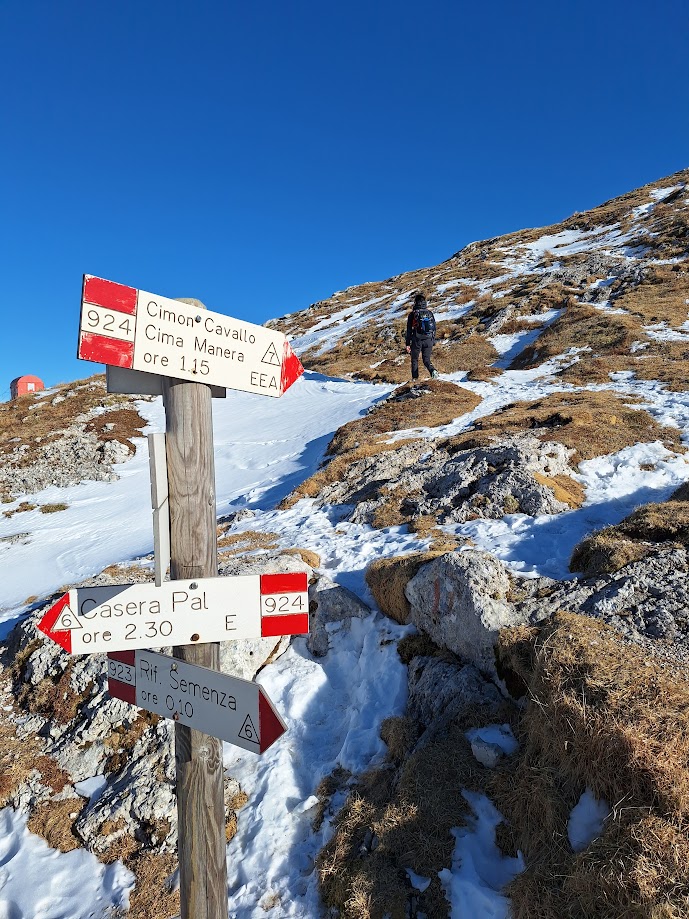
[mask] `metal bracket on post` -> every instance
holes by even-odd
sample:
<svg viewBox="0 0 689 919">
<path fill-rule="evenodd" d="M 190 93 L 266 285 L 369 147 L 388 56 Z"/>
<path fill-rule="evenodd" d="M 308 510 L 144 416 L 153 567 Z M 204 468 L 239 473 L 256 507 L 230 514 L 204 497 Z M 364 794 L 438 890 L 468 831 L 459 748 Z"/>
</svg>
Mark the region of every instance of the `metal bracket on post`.
<svg viewBox="0 0 689 919">
<path fill-rule="evenodd" d="M 149 456 L 151 483 L 151 497 L 153 512 L 153 523 L 155 566 L 155 583 L 158 588 L 162 584 L 170 564 L 171 553 L 170 534 L 170 516 L 168 486 L 166 451 L 166 433 L 153 433 L 148 435 Z"/>
</svg>

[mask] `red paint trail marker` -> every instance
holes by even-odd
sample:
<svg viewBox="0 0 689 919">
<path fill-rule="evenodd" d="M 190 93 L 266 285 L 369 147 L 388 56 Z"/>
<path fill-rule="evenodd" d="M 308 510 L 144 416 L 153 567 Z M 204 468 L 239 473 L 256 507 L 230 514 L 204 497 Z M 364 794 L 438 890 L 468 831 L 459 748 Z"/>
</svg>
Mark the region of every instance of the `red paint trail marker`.
<svg viewBox="0 0 689 919">
<path fill-rule="evenodd" d="M 258 684 L 189 663 L 151 651 L 138 650 L 108 654 L 108 691 L 112 697 L 120 699 L 260 755 L 288 729 L 272 704 L 264 689 Z"/>
<path fill-rule="evenodd" d="M 44 613 L 37 627 L 70 654 L 121 651 L 150 647 L 305 634 L 309 632 L 307 574 L 300 572 L 275 575 L 251 575 L 165 582 L 161 585 L 141 584 L 77 588 L 69 591 Z"/>
<path fill-rule="evenodd" d="M 113 282 L 85 274 L 83 283 L 79 343 L 77 356 L 82 359 L 116 367 L 275 397 L 281 396 L 303 374 L 304 369 L 283 333 Z"/>
</svg>

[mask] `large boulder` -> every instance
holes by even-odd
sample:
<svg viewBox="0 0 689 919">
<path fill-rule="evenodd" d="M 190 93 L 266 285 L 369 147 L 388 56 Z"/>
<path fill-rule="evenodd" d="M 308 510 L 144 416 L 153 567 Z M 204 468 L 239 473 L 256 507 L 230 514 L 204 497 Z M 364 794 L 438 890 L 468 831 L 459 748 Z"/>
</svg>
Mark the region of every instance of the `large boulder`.
<svg viewBox="0 0 689 919">
<path fill-rule="evenodd" d="M 422 566 L 406 586 L 405 593 L 411 607 L 410 620 L 439 646 L 446 648 L 493 677 L 496 673 L 493 650 L 500 628 L 521 624 L 525 620 L 515 610 L 508 598 L 512 583 L 504 564 L 487 553 L 476 550 L 446 553 Z"/>
</svg>

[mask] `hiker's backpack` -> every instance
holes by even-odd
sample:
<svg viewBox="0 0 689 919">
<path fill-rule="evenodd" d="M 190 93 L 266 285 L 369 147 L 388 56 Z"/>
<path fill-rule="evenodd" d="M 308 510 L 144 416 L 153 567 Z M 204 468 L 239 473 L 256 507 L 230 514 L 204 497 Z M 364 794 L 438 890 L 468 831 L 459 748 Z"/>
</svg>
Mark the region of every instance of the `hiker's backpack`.
<svg viewBox="0 0 689 919">
<path fill-rule="evenodd" d="M 431 335 L 434 333 L 435 325 L 433 313 L 428 308 L 417 310 L 413 310 L 412 317 L 412 329 L 416 331 L 418 335 Z"/>
</svg>

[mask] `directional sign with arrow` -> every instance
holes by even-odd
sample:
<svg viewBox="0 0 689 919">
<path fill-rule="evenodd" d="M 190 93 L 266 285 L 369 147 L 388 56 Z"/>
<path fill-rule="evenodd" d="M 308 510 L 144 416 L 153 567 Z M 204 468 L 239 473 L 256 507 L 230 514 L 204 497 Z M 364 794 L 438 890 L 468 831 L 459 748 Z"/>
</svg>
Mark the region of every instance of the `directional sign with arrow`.
<svg viewBox="0 0 689 919">
<path fill-rule="evenodd" d="M 304 634 L 308 632 L 308 591 L 307 574 L 295 573 L 206 578 L 193 581 L 170 581 L 158 586 L 150 583 L 76 588 L 63 595 L 42 617 L 37 627 L 70 654 L 81 654 L 162 646 Z"/>
<path fill-rule="evenodd" d="M 156 652 L 137 650 L 108 654 L 108 690 L 110 695 L 177 722 L 255 753 L 262 753 L 287 730 L 286 725 L 273 706 L 264 689 L 258 684 L 179 660 Z"/>
<path fill-rule="evenodd" d="M 84 275 L 78 358 L 117 367 L 279 398 L 299 377 L 304 369 L 283 333 L 90 275 Z"/>
</svg>

